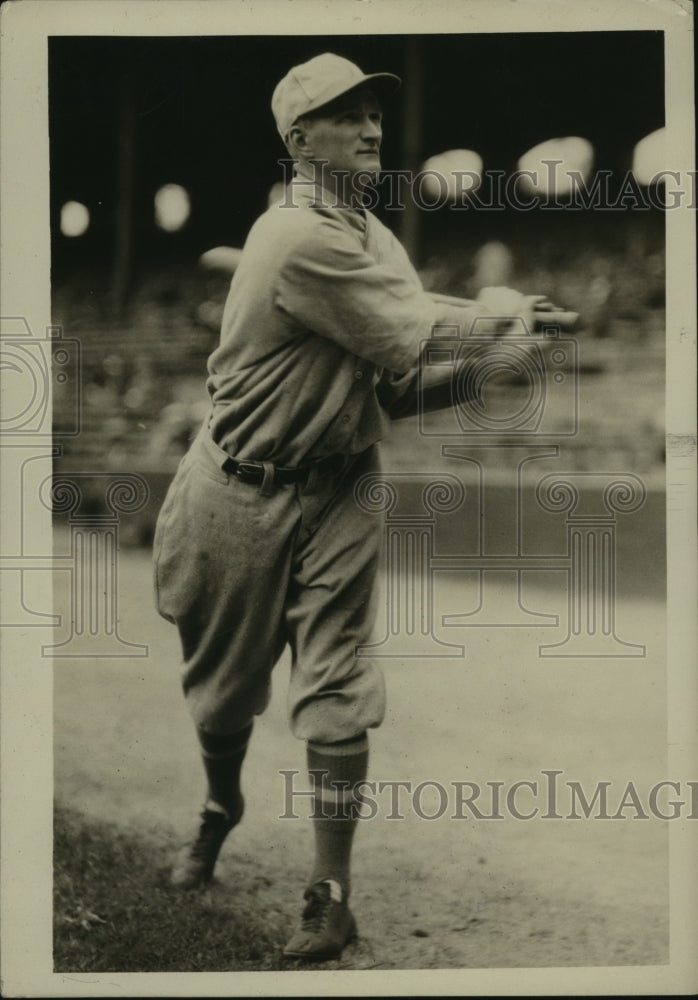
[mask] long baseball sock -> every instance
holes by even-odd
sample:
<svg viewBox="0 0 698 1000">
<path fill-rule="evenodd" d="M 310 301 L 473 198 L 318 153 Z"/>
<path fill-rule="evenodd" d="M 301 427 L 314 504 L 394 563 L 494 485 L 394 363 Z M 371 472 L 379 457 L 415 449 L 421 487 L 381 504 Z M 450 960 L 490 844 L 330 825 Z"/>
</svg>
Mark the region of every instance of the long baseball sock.
<svg viewBox="0 0 698 1000">
<path fill-rule="evenodd" d="M 241 769 L 253 727 L 253 723 L 237 733 L 226 735 L 211 734 L 197 727 L 197 734 L 199 741 L 208 784 L 206 808 L 224 812 L 228 818 L 237 822 L 242 814 L 243 802 L 240 785 Z"/>
<path fill-rule="evenodd" d="M 314 779 L 315 799 L 312 817 L 315 845 L 315 859 L 310 883 L 331 879 L 339 883 L 348 897 L 350 890 L 350 865 L 352 844 L 358 818 L 356 814 L 357 804 L 354 795 L 355 785 L 366 778 L 368 761 L 368 738 L 364 732 L 356 738 L 326 745 L 309 740 L 307 747 L 308 769 Z"/>
</svg>

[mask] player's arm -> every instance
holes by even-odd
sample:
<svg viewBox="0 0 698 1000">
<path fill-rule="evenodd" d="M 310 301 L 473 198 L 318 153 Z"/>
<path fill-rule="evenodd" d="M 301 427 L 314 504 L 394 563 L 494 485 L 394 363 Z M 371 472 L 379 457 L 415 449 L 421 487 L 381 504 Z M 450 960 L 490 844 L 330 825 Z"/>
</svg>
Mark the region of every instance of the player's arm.
<svg viewBox="0 0 698 1000">
<path fill-rule="evenodd" d="M 575 325 L 579 318 L 577 313 L 563 309 L 551 303 L 545 295 L 529 297 L 534 299 L 533 308 L 531 314 L 534 325 L 548 324 L 560 326 L 562 329 L 569 330 Z M 477 301 L 433 292 L 428 293 L 435 303 L 463 309 L 470 309 L 479 302 L 487 302 L 487 294 L 492 293 L 498 293 L 511 290 L 500 288 L 484 288 L 480 294 Z"/>
<path fill-rule="evenodd" d="M 448 408 L 453 405 L 452 388 L 454 378 L 461 382 L 461 370 L 469 364 L 467 338 L 462 338 L 459 331 L 458 314 L 461 309 L 471 316 L 473 309 L 479 314 L 476 344 L 481 358 L 481 349 L 488 339 L 493 347 L 499 346 L 510 336 L 515 336 L 520 349 L 522 329 L 530 332 L 544 322 L 568 328 L 576 322 L 578 315 L 555 307 L 545 296 L 537 295 L 527 296 L 506 287 L 483 288 L 477 300 L 467 300 L 445 295 L 429 293 L 437 308 L 437 318 L 430 341 L 426 343 L 417 362 L 410 372 L 403 374 L 385 371 L 376 389 L 381 403 L 392 418 L 399 419 L 416 413 Z M 446 349 L 457 351 L 459 359 L 451 364 L 432 365 L 427 362 L 428 355 L 441 344 Z"/>
<path fill-rule="evenodd" d="M 415 280 L 384 263 L 378 263 L 340 223 L 332 219 L 325 219 L 304 234 L 288 255 L 276 281 L 275 303 L 290 329 L 309 330 L 340 343 L 349 352 L 399 374 L 407 374 L 417 365 L 424 344 L 430 337 L 435 324 L 441 322 L 456 323 L 463 337 L 467 335 L 473 322 L 488 312 L 487 306 L 477 304 L 458 308 L 445 304 L 436 304 Z"/>
<path fill-rule="evenodd" d="M 529 320 L 536 303 L 545 301 L 543 296 L 526 296 L 507 288 L 485 289 L 475 302 L 464 300 L 437 302 L 412 278 L 385 264 L 378 262 L 362 248 L 360 242 L 333 218 L 325 218 L 300 234 L 278 275 L 275 288 L 275 304 L 290 330 L 296 329 L 304 335 L 308 330 L 333 340 L 352 353 L 411 381 L 420 364 L 420 356 L 438 326 L 448 326 L 452 337 L 467 340 L 476 320 L 481 333 L 491 334 L 493 341 L 506 332 L 515 316 Z M 444 379 L 436 372 L 432 377 L 435 388 Z"/>
</svg>

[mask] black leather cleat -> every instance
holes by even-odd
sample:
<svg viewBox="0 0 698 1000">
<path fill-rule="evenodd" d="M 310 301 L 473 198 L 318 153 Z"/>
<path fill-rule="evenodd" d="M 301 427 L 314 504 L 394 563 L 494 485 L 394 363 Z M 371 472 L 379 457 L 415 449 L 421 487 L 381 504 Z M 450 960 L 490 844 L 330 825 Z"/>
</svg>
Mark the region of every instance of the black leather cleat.
<svg viewBox="0 0 698 1000">
<path fill-rule="evenodd" d="M 354 917 L 349 909 L 341 886 L 332 880 L 325 880 L 309 887 L 304 894 L 307 903 L 303 911 L 301 926 L 294 934 L 283 951 L 284 957 L 311 960 L 327 960 L 339 957 L 345 945 L 356 936 L 357 931 Z"/>
<path fill-rule="evenodd" d="M 239 814 L 232 819 L 224 813 L 204 808 L 200 815 L 201 821 L 197 836 L 180 851 L 173 866 L 170 878 L 171 884 L 181 888 L 193 889 L 202 886 L 212 879 L 216 861 L 224 841 L 230 831 L 239 821 L 242 815 L 243 807 L 241 806 Z"/>
</svg>

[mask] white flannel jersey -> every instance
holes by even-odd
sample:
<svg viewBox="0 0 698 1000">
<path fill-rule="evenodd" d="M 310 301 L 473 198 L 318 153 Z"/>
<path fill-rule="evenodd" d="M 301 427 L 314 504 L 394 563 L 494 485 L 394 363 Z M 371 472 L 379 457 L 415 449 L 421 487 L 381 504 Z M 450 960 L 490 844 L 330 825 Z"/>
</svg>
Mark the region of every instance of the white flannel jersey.
<svg viewBox="0 0 698 1000">
<path fill-rule="evenodd" d="M 232 281 L 223 316 L 220 343 L 209 359 L 207 388 L 213 405 L 210 427 L 214 441 L 236 459 L 297 466 L 335 454 L 358 454 L 385 436 L 389 421 L 387 411 L 409 387 L 413 389 L 421 350 L 437 324 L 469 324 L 484 311 L 479 306 L 457 307 L 436 301 L 425 291 L 403 247 L 387 227 L 366 210 L 326 206 L 327 197 L 309 182 L 294 181 L 291 198 L 268 209 L 253 225 Z"/>
</svg>

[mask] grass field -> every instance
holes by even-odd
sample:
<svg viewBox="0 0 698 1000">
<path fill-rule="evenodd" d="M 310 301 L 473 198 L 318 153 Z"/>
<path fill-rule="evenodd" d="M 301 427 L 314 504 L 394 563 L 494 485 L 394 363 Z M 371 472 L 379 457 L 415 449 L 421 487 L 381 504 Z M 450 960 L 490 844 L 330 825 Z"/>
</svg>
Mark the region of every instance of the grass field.
<svg viewBox="0 0 698 1000">
<path fill-rule="evenodd" d="M 193 828 L 203 795 L 203 777 L 192 727 L 179 691 L 177 633 L 152 610 L 149 552 L 127 549 L 120 554 L 121 637 L 149 645 L 144 658 L 55 660 L 55 969 L 62 971 L 254 970 L 286 968 L 279 953 L 298 917 L 311 854 L 311 832 L 306 819 L 282 820 L 283 784 L 279 769 L 304 769 L 304 746 L 289 734 L 285 717 L 286 657 L 279 663 L 271 706 L 257 722 L 242 781 L 248 805 L 244 821 L 224 846 L 214 887 L 201 893 L 180 894 L 167 887 L 167 872 L 172 853 Z M 353 903 L 361 936 L 330 969 L 410 969 L 641 965 L 668 962 L 668 825 L 659 821 L 617 820 L 481 820 L 423 819 L 407 807 L 402 821 L 389 821 L 383 807 L 376 819 L 360 824 L 356 846 Z M 385 660 L 389 708 L 385 724 L 372 734 L 370 777 L 384 780 L 493 782 L 540 781 L 542 769 L 558 769 L 590 791 L 599 780 L 611 781 L 613 803 L 631 779 L 640 791 L 666 776 L 665 670 L 663 605 L 655 596 L 643 595 L 621 599 L 617 613 L 620 635 L 647 646 L 645 658 L 622 660 L 542 660 L 536 648 L 549 637 L 542 628 L 457 630 L 468 651 L 465 660 Z M 564 592 L 532 589 L 528 603 L 539 610 L 564 613 Z M 439 612 L 450 613 L 463 604 L 464 592 L 451 582 L 436 595 Z M 66 609 L 67 595 L 59 588 L 55 610 Z"/>
<path fill-rule="evenodd" d="M 237 880 L 234 894 L 213 890 L 185 895 L 168 887 L 166 862 L 168 838 L 122 830 L 111 824 L 86 819 L 81 814 L 59 806 L 55 813 L 55 969 L 75 972 L 136 971 L 155 967 L 160 971 L 209 971 L 274 969 L 277 939 L 285 932 L 282 915 L 259 905 L 259 888 L 271 884 L 268 877 L 258 876 L 251 866 Z"/>
</svg>

